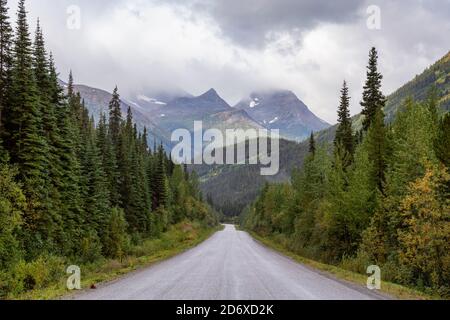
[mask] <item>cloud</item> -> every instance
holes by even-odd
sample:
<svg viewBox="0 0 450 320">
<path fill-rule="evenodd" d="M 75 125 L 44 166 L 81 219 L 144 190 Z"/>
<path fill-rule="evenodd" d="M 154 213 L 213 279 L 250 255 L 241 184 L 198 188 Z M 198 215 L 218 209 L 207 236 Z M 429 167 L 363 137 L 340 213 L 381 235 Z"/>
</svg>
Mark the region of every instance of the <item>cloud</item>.
<svg viewBox="0 0 450 320">
<path fill-rule="evenodd" d="M 124 97 L 153 90 L 180 88 L 199 95 L 213 86 L 231 105 L 254 90 L 270 88 L 292 89 L 317 115 L 330 122 L 335 122 L 339 90 L 344 78 L 349 82 L 352 98 L 352 114 L 360 111 L 359 101 L 364 80 L 368 52 L 371 46 L 376 46 L 380 53 L 380 67 L 384 75 L 384 91 L 390 93 L 446 53 L 449 49 L 448 33 L 450 26 L 449 1 L 383 1 L 309 1 L 287 0 L 164 0 L 96 0 L 27 0 L 31 25 L 40 16 L 49 48 L 54 52 L 62 78 L 67 78 L 68 70 L 73 69 L 77 82 L 109 90 L 117 84 Z M 82 26 L 81 30 L 69 30 L 66 26 L 68 16 L 66 10 L 69 5 L 78 5 L 81 10 Z M 366 26 L 368 4 L 378 5 L 381 10 L 381 30 L 369 30 Z M 14 12 L 17 1 L 8 1 Z"/>
<path fill-rule="evenodd" d="M 287 30 L 294 32 L 302 32 L 322 23 L 339 23 L 351 21 L 357 18 L 356 12 L 361 4 L 359 0 L 337 1 L 320 0 L 312 1 L 284 0 L 218 0 L 214 1 L 206 0 L 189 0 L 185 1 L 171 0 L 178 4 L 182 3 L 199 12 L 205 12 L 211 15 L 221 28 L 226 36 L 243 46 L 256 46 L 260 47 L 266 44 L 268 35 L 274 32 L 282 32 Z"/>
</svg>

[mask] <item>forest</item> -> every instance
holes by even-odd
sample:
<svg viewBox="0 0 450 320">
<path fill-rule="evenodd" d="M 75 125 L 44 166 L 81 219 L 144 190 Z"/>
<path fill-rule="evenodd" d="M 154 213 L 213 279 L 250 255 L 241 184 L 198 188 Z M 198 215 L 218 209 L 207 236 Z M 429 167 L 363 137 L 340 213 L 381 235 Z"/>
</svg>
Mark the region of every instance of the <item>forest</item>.
<svg viewBox="0 0 450 320">
<path fill-rule="evenodd" d="M 294 170 L 290 183 L 278 184 L 266 184 L 255 203 L 246 208 L 241 218 L 243 227 L 265 237 L 273 239 L 289 250 L 302 256 L 364 274 L 368 266 L 377 265 L 381 268 L 382 280 L 409 286 L 440 297 L 450 297 L 450 114 L 439 106 L 440 99 L 436 89 L 430 91 L 425 101 L 417 102 L 410 98 L 404 101 L 393 122 L 387 121 L 384 112 L 386 101 L 381 89 L 383 76 L 378 70 L 378 54 L 374 47 L 370 52 L 366 81 L 361 102 L 363 118 L 362 129 L 354 131 L 349 111 L 350 98 L 347 83 L 343 84 L 338 111 L 339 122 L 333 145 L 318 142 L 312 134 L 309 143 L 309 153 L 302 167 Z"/>
<path fill-rule="evenodd" d="M 103 114 L 99 122 L 95 123 L 79 94 L 75 92 L 72 72 L 66 90 L 58 86 L 58 75 L 52 55 L 47 52 L 42 29 L 38 21 L 33 41 L 30 34 L 24 0 L 19 1 L 16 28 L 11 27 L 6 0 L 0 1 L 0 298 L 12 293 L 20 293 L 32 289 L 58 274 L 65 274 L 64 265 L 90 263 L 104 258 L 121 259 L 135 246 L 147 239 L 156 239 L 172 225 L 185 221 L 196 221 L 208 228 L 217 225 L 217 217 L 210 207 L 203 203 L 196 174 L 171 161 L 161 145 L 148 146 L 149 131 L 138 132 L 130 109 L 126 116 L 122 115 L 117 86 L 109 106 L 109 114 Z"/>
</svg>

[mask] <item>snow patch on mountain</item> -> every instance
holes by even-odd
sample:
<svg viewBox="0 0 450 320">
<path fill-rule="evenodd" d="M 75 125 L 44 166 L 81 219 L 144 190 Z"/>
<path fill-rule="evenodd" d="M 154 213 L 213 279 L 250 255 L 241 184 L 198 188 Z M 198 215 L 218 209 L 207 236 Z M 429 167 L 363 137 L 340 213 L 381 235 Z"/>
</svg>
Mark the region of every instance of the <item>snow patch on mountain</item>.
<svg viewBox="0 0 450 320">
<path fill-rule="evenodd" d="M 144 108 L 135 102 L 133 101 L 125 101 L 126 103 L 130 104 L 139 109 L 144 109 Z"/>
<path fill-rule="evenodd" d="M 138 97 L 137 98 L 142 101 L 159 105 L 167 105 L 167 103 L 159 101 L 157 99 L 146 97 L 148 96 L 142 95 L 138 95 Z"/>
<path fill-rule="evenodd" d="M 279 119 L 280 118 L 276 117 L 270 121 L 269 120 L 269 124 L 272 124 L 278 121 Z"/>
<path fill-rule="evenodd" d="M 249 105 L 250 108 L 254 108 L 258 106 L 260 103 L 259 99 L 257 98 L 256 98 L 252 100 Z"/>
</svg>

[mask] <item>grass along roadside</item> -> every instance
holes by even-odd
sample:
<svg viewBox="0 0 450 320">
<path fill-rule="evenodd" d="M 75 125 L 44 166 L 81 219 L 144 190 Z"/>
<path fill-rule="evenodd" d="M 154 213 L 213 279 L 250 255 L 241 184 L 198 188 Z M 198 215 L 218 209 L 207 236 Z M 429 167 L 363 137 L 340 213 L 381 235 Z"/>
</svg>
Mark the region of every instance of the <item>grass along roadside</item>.
<svg viewBox="0 0 450 320">
<path fill-rule="evenodd" d="M 222 225 L 211 228 L 203 227 L 199 222 L 184 222 L 173 226 L 159 238 L 146 240 L 143 243 L 132 248 L 130 254 L 121 261 L 117 260 L 105 259 L 88 265 L 80 266 L 81 270 L 81 283 L 82 289 L 87 289 L 94 285 L 104 282 L 114 280 L 126 274 L 172 257 L 190 249 L 198 245 L 210 237 L 216 232 L 223 229 Z M 45 288 L 35 289 L 19 295 L 7 297 L 8 299 L 25 300 L 45 300 L 56 299 L 76 293 L 77 292 L 67 290 L 66 285 L 67 278 L 71 275 L 66 275 L 64 269 L 58 282 Z"/>
<path fill-rule="evenodd" d="M 340 268 L 336 266 L 326 264 L 305 258 L 287 249 L 275 240 L 270 237 L 263 237 L 252 231 L 242 230 L 247 232 L 256 240 L 266 246 L 279 252 L 300 263 L 326 273 L 338 279 L 350 282 L 365 287 L 367 282 L 367 276 Z M 408 300 L 412 299 L 417 300 L 422 300 L 437 299 L 440 297 L 433 297 L 413 289 L 389 282 L 382 281 L 381 286 L 381 292 L 395 298 L 400 299 Z"/>
</svg>

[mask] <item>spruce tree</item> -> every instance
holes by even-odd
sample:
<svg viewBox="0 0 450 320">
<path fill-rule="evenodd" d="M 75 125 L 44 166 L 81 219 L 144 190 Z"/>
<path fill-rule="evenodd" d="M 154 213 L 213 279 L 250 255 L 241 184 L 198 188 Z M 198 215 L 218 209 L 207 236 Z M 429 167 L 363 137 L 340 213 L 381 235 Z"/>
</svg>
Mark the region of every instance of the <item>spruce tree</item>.
<svg viewBox="0 0 450 320">
<path fill-rule="evenodd" d="M 155 156 L 155 163 L 153 175 L 154 176 L 153 180 L 152 191 L 152 208 L 154 211 L 161 207 L 167 206 L 168 192 L 168 185 L 166 173 L 166 167 L 165 154 L 164 150 L 162 146 L 160 146 Z"/>
<path fill-rule="evenodd" d="M 12 29 L 9 20 L 7 4 L 7 0 L 0 0 L 0 162 L 6 162 L 6 152 L 3 147 L 2 139 L 4 138 L 5 134 L 3 127 L 4 120 L 2 116 L 7 104 L 8 95 L 11 83 L 12 47 Z"/>
<path fill-rule="evenodd" d="M 340 145 L 342 150 L 341 151 L 345 158 L 346 159 L 342 158 L 344 169 L 349 166 L 353 158 L 354 150 L 354 138 L 352 130 L 352 122 L 350 117 L 350 113 L 349 106 L 350 98 L 348 93 L 348 89 L 346 81 L 344 81 L 342 90 L 341 91 L 340 103 L 338 111 L 338 127 L 336 132 L 336 136 L 334 142 L 335 148 Z"/>
<path fill-rule="evenodd" d="M 122 122 L 122 115 L 120 105 L 121 107 L 120 94 L 119 96 L 117 85 L 113 91 L 112 100 L 110 101 L 109 108 L 110 115 L 109 118 L 109 129 L 112 141 L 114 146 L 117 147 L 119 143 L 119 139 Z"/>
<path fill-rule="evenodd" d="M 57 105 L 54 100 L 54 94 L 55 87 L 51 77 L 50 66 L 47 56 L 43 34 L 38 19 L 36 30 L 33 55 L 33 67 L 39 99 L 41 120 L 42 122 L 43 138 L 45 138 L 49 153 L 47 154 L 48 162 L 48 177 L 47 181 L 48 195 L 51 201 L 49 209 L 54 213 L 54 217 L 58 220 L 58 226 L 62 225 L 59 221 L 60 217 L 57 212 L 61 206 L 60 200 L 60 196 L 58 188 L 61 181 L 62 165 L 58 156 L 58 149 L 61 144 L 59 130 L 57 125 L 56 112 Z"/>
<path fill-rule="evenodd" d="M 446 113 L 439 123 L 437 138 L 434 143 L 434 147 L 437 158 L 448 168 L 450 168 L 450 113 Z"/>
<path fill-rule="evenodd" d="M 387 133 L 387 129 L 384 122 L 384 113 L 380 108 L 376 113 L 371 126 L 368 133 L 367 138 L 369 159 L 372 163 L 371 173 L 374 185 L 376 185 L 377 188 L 382 194 L 384 191 L 385 174 L 387 168 L 388 146 Z"/>
<path fill-rule="evenodd" d="M 61 203 L 60 209 L 62 222 L 63 232 L 61 236 L 61 249 L 65 255 L 72 255 L 78 248 L 79 242 L 76 240 L 81 238 L 81 228 L 83 224 L 82 203 L 80 185 L 81 187 L 81 167 L 77 152 L 78 152 L 79 131 L 78 124 L 74 120 L 70 107 L 62 93 L 62 88 L 60 88 L 56 71 L 53 63 L 53 59 L 50 59 L 50 65 L 51 85 L 52 89 L 51 98 L 52 102 L 57 106 L 56 111 L 57 126 L 59 129 L 60 138 L 58 147 L 56 149 L 57 155 L 61 164 L 61 179 L 59 183 L 59 187 Z"/>
<path fill-rule="evenodd" d="M 105 114 L 101 114 L 100 119 L 97 130 L 97 144 L 99 149 L 101 153 L 102 165 L 104 171 L 107 179 L 110 198 L 110 203 L 114 206 L 118 206 L 120 203 L 120 199 L 118 187 L 117 183 L 119 178 L 118 173 L 117 156 L 112 144 L 111 137 L 108 132 L 108 126 Z"/>
<path fill-rule="evenodd" d="M 90 232 L 95 232 L 99 237 L 104 239 L 105 235 L 104 232 L 107 227 L 109 218 L 107 214 L 110 210 L 108 183 L 102 164 L 101 153 L 97 145 L 96 132 L 93 117 L 88 122 L 87 131 L 83 133 L 84 139 L 84 149 L 82 161 L 84 212 L 85 235 L 89 235 Z"/>
<path fill-rule="evenodd" d="M 13 162 L 19 165 L 19 174 L 25 185 L 25 193 L 29 199 L 29 204 L 24 219 L 29 247 L 41 248 L 51 241 L 54 225 L 52 221 L 53 218 L 48 210 L 49 204 L 49 197 L 47 185 L 49 176 L 48 154 L 49 150 L 43 133 L 42 116 L 40 106 L 39 94 L 37 90 L 33 68 L 32 48 L 28 26 L 24 0 L 20 0 L 19 4 L 16 34 L 14 41 L 14 58 L 12 68 L 11 92 L 8 99 L 10 108 L 7 113 L 6 129 L 8 133 L 8 137 L 6 145 Z"/>
<path fill-rule="evenodd" d="M 313 155 L 315 154 L 316 150 L 316 145 L 315 141 L 314 134 L 312 131 L 310 136 L 309 143 L 309 153 Z"/>
<path fill-rule="evenodd" d="M 374 121 L 378 111 L 384 108 L 386 101 L 385 97 L 381 91 L 381 82 L 383 78 L 382 74 L 378 70 L 378 54 L 376 48 L 373 47 L 370 52 L 369 57 L 369 62 L 367 68 L 367 77 L 363 93 L 363 98 L 361 104 L 363 108 L 362 114 L 365 116 L 363 122 L 363 131 L 367 132 L 369 128 Z"/>
<path fill-rule="evenodd" d="M 111 182 L 111 202 L 113 206 L 118 206 L 122 205 L 123 196 L 119 195 L 122 193 L 124 188 L 128 188 L 128 185 L 122 185 L 129 182 L 124 181 L 125 176 L 122 174 L 128 170 L 126 167 L 128 158 L 126 150 L 129 136 L 125 137 L 123 134 L 122 129 L 123 124 L 122 113 L 120 107 L 121 104 L 120 97 L 117 86 L 116 86 L 113 92 L 112 98 L 109 104 L 109 112 L 108 139 L 111 143 L 112 147 L 112 151 L 115 155 L 115 162 L 118 170 L 112 170 L 113 164 L 111 163 L 107 173 Z"/>
</svg>

